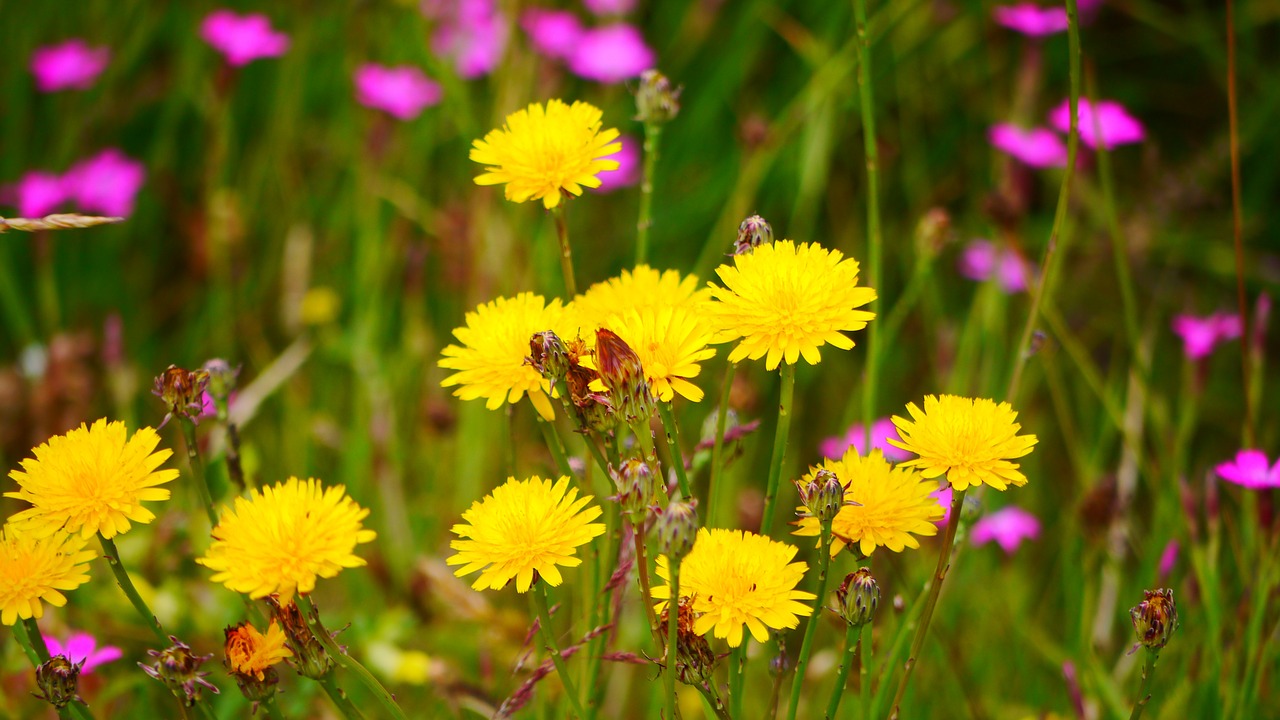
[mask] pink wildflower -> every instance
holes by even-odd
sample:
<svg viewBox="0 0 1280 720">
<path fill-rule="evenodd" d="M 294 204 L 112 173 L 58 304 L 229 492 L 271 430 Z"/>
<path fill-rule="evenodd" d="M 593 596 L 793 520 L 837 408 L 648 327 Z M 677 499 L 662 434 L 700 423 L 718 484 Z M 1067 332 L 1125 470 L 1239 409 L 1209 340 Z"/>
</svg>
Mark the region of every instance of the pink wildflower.
<svg viewBox="0 0 1280 720">
<path fill-rule="evenodd" d="M 1041 525 L 1035 516 L 1016 506 L 1010 506 L 984 516 L 974 524 L 971 536 L 972 542 L 977 546 L 994 540 L 1010 555 L 1014 553 L 1023 540 L 1038 538 L 1041 530 Z"/>
<path fill-rule="evenodd" d="M 1217 475 L 1230 482 L 1252 489 L 1256 489 L 1280 487 L 1280 458 L 1274 465 L 1270 464 L 1265 454 L 1257 450 L 1248 449 L 1239 451 L 1233 461 L 1220 464 L 1215 468 Z"/>
<path fill-rule="evenodd" d="M 633 137 L 623 134 L 619 139 L 622 145 L 620 150 L 606 158 L 617 161 L 620 166 L 615 170 L 602 171 L 597 175 L 602 184 L 593 191 L 605 193 L 610 192 L 621 188 L 633 186 L 640 181 L 642 156 L 640 143 Z"/>
<path fill-rule="evenodd" d="M 632 11 L 636 5 L 636 0 L 584 0 L 584 4 L 590 12 L 598 16 L 613 15 L 623 15 Z"/>
<path fill-rule="evenodd" d="M 110 51 L 105 47 L 91 47 L 79 39 L 72 39 L 60 44 L 38 48 L 32 55 L 30 69 L 36 80 L 36 88 L 43 93 L 69 89 L 85 90 L 89 88 L 109 63 Z"/>
<path fill-rule="evenodd" d="M 16 184 L 6 189 L 6 193 L 17 208 L 19 217 L 38 218 L 53 212 L 69 199 L 69 194 L 62 178 L 56 174 L 40 171 L 27 172 Z"/>
<path fill-rule="evenodd" d="M 1011 124 L 1001 123 L 991 127 L 988 133 L 989 142 L 996 148 L 1029 166 L 1037 168 L 1054 167 L 1065 167 L 1068 155 L 1066 145 L 1057 135 L 1047 128 L 1033 128 L 1025 130 Z"/>
<path fill-rule="evenodd" d="M 219 9 L 206 16 L 201 24 L 200 36 L 211 46 L 223 54 L 231 66 L 242 66 L 256 59 L 281 56 L 285 53 L 289 45 L 289 37 L 273 29 L 267 16 L 260 14 L 239 15 L 229 10 Z"/>
<path fill-rule="evenodd" d="M 123 653 L 119 648 L 112 646 L 98 647 L 96 639 L 92 635 L 82 632 L 71 633 L 64 644 L 58 639 L 48 635 L 42 635 L 51 656 L 63 655 L 72 663 L 85 661 L 80 673 L 89 674 L 94 668 L 121 658 Z"/>
<path fill-rule="evenodd" d="M 431 40 L 433 53 L 452 59 L 459 75 L 468 80 L 491 73 L 503 56 L 508 38 L 508 26 L 493 0 L 424 0 L 421 6 L 424 15 L 438 23 Z"/>
<path fill-rule="evenodd" d="M 1030 277 L 1034 274 L 1028 263 L 1019 255 L 1011 250 L 998 249 L 990 240 L 976 239 L 967 245 L 959 260 L 959 270 L 962 275 L 977 282 L 984 282 L 995 278 L 1002 290 L 1008 294 L 1020 293 L 1027 289 Z"/>
<path fill-rule="evenodd" d="M 132 213 L 136 195 L 144 181 L 146 173 L 143 165 L 127 156 L 118 149 L 111 148 L 73 166 L 62 179 L 66 190 L 84 212 L 97 212 L 111 216 L 127 216 Z"/>
<path fill-rule="evenodd" d="M 935 521 L 935 525 L 939 527 L 944 527 L 949 523 L 951 516 L 951 510 L 953 499 L 953 491 L 949 483 L 944 482 L 939 488 L 930 494 L 944 510 L 943 517 Z"/>
<path fill-rule="evenodd" d="M 1218 343 L 1227 340 L 1238 338 L 1242 332 L 1242 324 L 1239 315 L 1227 313 L 1215 313 L 1208 316 L 1179 315 L 1174 318 L 1171 328 L 1182 338 L 1185 355 L 1192 360 L 1199 360 L 1209 355 Z"/>
<path fill-rule="evenodd" d="M 1097 119 L 1095 124 L 1094 106 L 1086 99 L 1079 99 L 1078 130 L 1081 141 L 1093 148 L 1099 147 L 1098 129 L 1101 131 L 1102 144 L 1108 149 L 1121 145 L 1139 142 L 1144 139 L 1145 133 L 1142 124 L 1117 102 L 1105 100 L 1097 102 Z M 1061 132 L 1068 133 L 1070 125 L 1069 100 L 1064 100 L 1061 104 L 1052 110 L 1049 116 L 1051 124 Z"/>
<path fill-rule="evenodd" d="M 545 56 L 560 59 L 567 58 L 573 51 L 584 31 L 582 26 L 576 15 L 570 12 L 534 8 L 530 8 L 521 15 L 520 23 L 536 51 Z"/>
<path fill-rule="evenodd" d="M 381 110 L 401 120 L 410 120 L 417 117 L 424 108 L 437 104 L 441 100 L 442 92 L 440 85 L 430 79 L 418 68 L 410 66 L 388 67 L 370 63 L 359 66 L 355 73 L 354 79 L 358 102 L 368 107 Z"/>
<path fill-rule="evenodd" d="M 1031 37 L 1043 37 L 1065 31 L 1068 27 L 1067 11 L 1062 7 L 1040 7 L 1032 3 L 1026 2 L 1015 5 L 995 7 L 993 11 L 994 19 L 998 24 Z"/>
<path fill-rule="evenodd" d="M 1170 539 L 1166 545 L 1161 555 L 1158 567 L 1158 572 L 1161 583 L 1170 575 L 1178 559 L 1179 545 L 1176 540 Z"/>
<path fill-rule="evenodd" d="M 646 45 L 640 31 L 632 25 L 616 24 L 586 31 L 582 35 L 568 62 L 571 71 L 578 76 L 604 83 L 617 83 L 637 76 L 654 66 L 656 59 L 654 52 Z"/>
<path fill-rule="evenodd" d="M 821 451 L 825 458 L 836 459 L 842 458 L 848 448 L 853 447 L 859 455 L 866 455 L 865 444 L 866 435 L 864 425 L 857 423 L 848 428 L 844 435 L 825 439 L 821 445 Z M 911 458 L 913 454 L 887 443 L 888 439 L 901 440 L 896 427 L 890 418 L 882 418 L 875 421 L 872 426 L 872 448 L 881 450 L 887 460 L 891 462 L 900 462 Z"/>
</svg>

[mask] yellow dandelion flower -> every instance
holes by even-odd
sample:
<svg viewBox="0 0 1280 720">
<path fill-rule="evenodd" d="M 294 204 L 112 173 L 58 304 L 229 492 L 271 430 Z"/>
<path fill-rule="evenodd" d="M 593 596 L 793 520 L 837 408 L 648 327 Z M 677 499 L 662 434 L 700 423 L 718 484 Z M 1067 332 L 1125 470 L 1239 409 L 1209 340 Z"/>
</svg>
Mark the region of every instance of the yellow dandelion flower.
<svg viewBox="0 0 1280 720">
<path fill-rule="evenodd" d="M 814 609 L 797 601 L 817 599 L 814 594 L 796 589 L 807 569 L 807 563 L 791 561 L 797 553 L 797 547 L 746 531 L 701 528 L 691 552 L 681 561 L 679 577 L 679 596 L 693 598 L 693 610 L 699 615 L 694 626 L 695 632 L 704 635 L 712 629 L 716 638 L 727 638 L 731 647 L 742 645 L 744 624 L 758 642 L 767 642 L 769 629 L 790 629 L 798 626 L 798 616 L 810 616 Z M 653 586 L 653 598 L 669 600 L 669 564 L 666 556 L 658 556 L 656 573 L 667 582 Z M 666 607 L 666 602 L 655 605 L 659 613 Z"/>
<path fill-rule="evenodd" d="M 617 277 L 594 284 L 572 302 L 572 320 L 578 324 L 584 338 L 593 337 L 595 329 L 606 325 L 609 318 L 615 315 L 625 315 L 631 310 L 643 311 L 647 309 L 681 308 L 699 310 L 710 301 L 710 290 L 698 287 L 698 278 L 693 275 L 683 276 L 676 270 L 659 271 L 647 265 L 640 265 L 632 270 L 625 270 Z"/>
<path fill-rule="evenodd" d="M 555 416 L 548 395 L 551 386 L 525 359 L 530 355 L 530 337 L 537 332 L 561 329 L 565 320 L 565 309 L 557 298 L 546 304 L 542 296 L 526 292 L 509 299 L 501 297 L 477 307 L 475 311 L 466 314 L 465 325 L 452 331 L 460 344 L 450 344 L 442 350 L 439 367 L 458 371 L 441 381 L 444 387 L 458 386 L 453 395 L 465 400 L 484 398 L 488 409 L 496 409 L 506 402 L 515 404 L 527 393 L 540 414 L 549 421 Z"/>
<path fill-rule="evenodd" d="M 693 311 L 683 308 L 645 309 L 641 311 L 631 310 L 625 315 L 611 317 L 603 326 L 613 331 L 631 347 L 639 357 L 653 396 L 669 403 L 676 392 L 695 403 L 704 397 L 703 390 L 689 381 L 700 373 L 699 362 L 715 356 L 715 350 L 706 346 L 711 340 L 711 334 Z"/>
<path fill-rule="evenodd" d="M 276 621 L 273 619 L 265 635 L 248 622 L 224 629 L 225 641 L 224 649 L 228 667 L 232 673 L 254 677 L 260 681 L 264 681 L 266 672 L 284 659 L 293 657 L 293 652 L 285 646 L 286 635 Z"/>
<path fill-rule="evenodd" d="M 605 532 L 605 525 L 591 522 L 602 514 L 599 506 L 586 507 L 592 499 L 591 495 L 577 498 L 578 489 L 569 487 L 569 477 L 562 476 L 554 482 L 535 476 L 519 482 L 513 477 L 462 514 L 465 524 L 454 525 L 451 531 L 461 538 L 451 542 L 451 547 L 459 552 L 445 560 L 450 565 L 464 565 L 454 573 L 460 577 L 479 570 L 481 574 L 471 587 L 477 590 L 503 588 L 514 578 L 519 594 L 528 591 L 536 575 L 554 587 L 562 583 L 562 576 L 557 566 L 575 567 L 581 564 L 575 549 Z"/>
<path fill-rule="evenodd" d="M 1008 403 L 948 395 L 936 396 L 925 396 L 923 413 L 913 402 L 906 407 L 913 420 L 894 416 L 893 420 L 902 439 L 888 439 L 890 444 L 916 454 L 916 458 L 906 461 L 901 465 L 918 467 L 923 477 L 934 478 L 945 475 L 953 489 L 960 491 L 984 483 L 1003 491 L 1010 484 L 1020 486 L 1028 481 L 1017 464 L 1009 461 L 1030 453 L 1037 440 L 1036 435 L 1016 435 L 1021 425 L 1015 422 L 1017 414 Z"/>
<path fill-rule="evenodd" d="M 725 286 L 709 285 L 717 302 L 710 307 L 711 320 L 721 332 L 720 341 L 742 340 L 728 357 L 730 362 L 765 357 L 767 370 L 774 370 L 782 361 L 795 365 L 802 356 L 810 365 L 820 362 L 819 348 L 827 344 L 847 350 L 855 345 L 844 333 L 864 329 L 875 313 L 855 309 L 876 299 L 876 290 L 857 286 L 859 264 L 839 252 L 808 243 L 796 245 L 790 240 L 780 240 L 775 243 L 762 245 L 749 254 L 735 255 L 733 266 L 721 265 L 716 272 Z"/>
<path fill-rule="evenodd" d="M 622 149 L 617 129 L 602 130 L 602 111 L 588 103 L 578 102 L 568 105 L 555 98 L 544 107 L 538 102 L 508 116 L 503 128 L 490 131 L 483 140 L 474 140 L 469 159 L 486 166 L 485 173 L 476 177 L 475 182 L 480 185 L 505 184 L 505 197 L 515 203 L 541 199 L 546 209 L 558 206 L 563 192 L 581 196 L 583 187 L 595 188 L 601 185 L 599 172 L 618 169 L 619 162 L 606 158 Z"/>
<path fill-rule="evenodd" d="M 326 488 L 316 479 L 301 480 L 293 476 L 285 482 L 251 491 L 251 499 L 236 498 L 234 511 L 224 506 L 219 524 L 211 531 L 214 541 L 204 557 L 195 561 L 215 571 L 211 580 L 256 599 L 275 593 L 280 594 L 280 602 L 287 604 L 296 592 L 305 594 L 313 591 L 318 578 L 334 578 L 342 569 L 363 566 L 367 562 L 353 554 L 357 544 L 371 541 L 377 536 L 373 530 L 364 529 L 361 521 L 370 513 L 347 496 L 343 485 Z"/>
<path fill-rule="evenodd" d="M 35 458 L 21 461 L 22 469 L 9 472 L 21 489 L 4 495 L 31 503 L 32 507 L 15 514 L 8 522 L 38 536 L 48 536 L 61 529 L 88 538 L 97 533 L 108 539 L 128 531 L 132 522 L 148 524 L 156 517 L 141 502 L 169 500 L 170 490 L 157 487 L 178 477 L 177 469 L 158 469 L 172 453 L 167 449 L 156 451 L 160 436 L 151 428 L 144 427 L 129 437 L 124 424 L 100 419 L 87 428 L 84 424 L 63 435 L 53 437 L 33 450 Z"/>
<path fill-rule="evenodd" d="M 822 467 L 834 473 L 845 489 L 844 500 L 859 503 L 842 507 L 832 523 L 833 539 L 830 551 L 833 558 L 847 545 L 856 545 L 864 556 L 869 556 L 880 545 L 898 553 L 905 548 L 919 548 L 919 543 L 912 533 L 932 537 L 937 531 L 934 521 L 942 517 L 943 509 L 930 494 L 937 489 L 937 483 L 924 480 L 914 470 L 890 464 L 878 449 L 867 456 L 859 456 L 856 449 L 851 447 L 840 460 L 827 459 Z M 793 533 L 799 536 L 820 536 L 820 527 L 817 518 L 805 517 L 795 523 L 800 528 Z M 803 478 L 806 483 L 812 481 L 819 468 L 815 467 Z"/>
<path fill-rule="evenodd" d="M 85 549 L 86 537 L 59 532 L 41 538 L 10 525 L 0 526 L 0 623 L 11 626 L 19 619 L 42 618 L 44 601 L 58 608 L 66 605 L 66 598 L 61 591 L 72 591 L 89 580 L 87 563 L 96 557 L 95 553 Z"/>
</svg>

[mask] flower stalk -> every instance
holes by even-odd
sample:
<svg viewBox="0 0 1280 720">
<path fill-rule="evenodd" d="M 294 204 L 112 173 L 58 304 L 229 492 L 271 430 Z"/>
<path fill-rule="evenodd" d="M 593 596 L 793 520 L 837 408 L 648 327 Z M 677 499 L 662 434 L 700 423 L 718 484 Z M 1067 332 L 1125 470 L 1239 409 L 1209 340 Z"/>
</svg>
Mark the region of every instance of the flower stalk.
<svg viewBox="0 0 1280 720">
<path fill-rule="evenodd" d="M 719 493 L 724 492 L 721 488 L 722 458 L 729 402 L 733 380 L 737 367 L 737 363 L 730 363 L 725 374 L 716 422 L 715 436 L 712 453 L 709 479 L 707 491 L 708 508 L 706 517 L 708 526 L 715 526 L 718 516 L 716 512 L 719 506 Z"/>
<path fill-rule="evenodd" d="M 583 708 L 574 682 L 571 675 L 567 672 L 564 660 L 554 634 L 551 629 L 546 586 L 545 582 L 537 581 L 538 588 L 529 593 L 531 607 L 539 623 L 539 629 L 545 646 L 550 653 L 554 665 L 573 707 L 576 718 L 586 718 L 587 714 Z"/>
<path fill-rule="evenodd" d="M 824 716 L 825 720 L 831 720 L 835 718 L 846 687 L 849 674 L 856 654 L 861 643 L 858 626 L 846 625 L 845 643 L 836 677 L 836 683 L 828 702 Z M 865 690 L 867 665 L 865 658 L 861 661 L 862 671 L 862 682 Z M 869 708 L 864 713 L 863 717 L 869 718 Z"/>
<path fill-rule="evenodd" d="M 863 133 L 867 183 L 867 218 L 869 286 L 881 291 L 881 268 L 882 242 L 879 209 L 878 147 L 876 134 L 872 63 L 867 25 L 867 0 L 855 0 L 854 6 L 858 55 L 858 82 L 860 93 L 860 110 Z M 863 398 L 862 419 L 866 434 L 864 447 L 870 448 L 879 379 L 879 330 L 873 322 L 868 328 L 866 348 L 867 356 Z"/>
<path fill-rule="evenodd" d="M 1140 720 L 1147 704 L 1151 698 L 1150 689 L 1150 680 L 1158 661 L 1159 649 L 1149 647 L 1145 649 L 1145 657 L 1138 699 L 1130 715 L 1128 720 Z"/>
<path fill-rule="evenodd" d="M 669 557 L 670 568 L 669 587 L 667 642 L 666 653 L 666 664 L 664 676 L 667 718 L 679 718 L 675 681 L 676 677 L 677 640 L 679 596 L 679 575 L 681 558 L 678 554 Z"/>
<path fill-rule="evenodd" d="M 299 594 L 296 599 L 303 619 L 313 634 L 333 659 L 337 663 L 354 674 L 379 701 L 391 716 L 397 720 L 408 720 L 392 696 L 371 673 L 352 657 L 339 648 L 327 631 L 318 625 L 312 625 L 313 617 L 319 617 L 308 595 Z"/>
<path fill-rule="evenodd" d="M 687 500 L 693 498 L 691 486 L 687 476 L 680 440 L 678 424 L 670 402 L 659 402 L 657 404 L 671 457 L 671 461 L 675 469 L 679 488 L 683 498 Z"/>
<path fill-rule="evenodd" d="M 783 363 L 780 370 L 781 384 L 778 417 L 761 526 L 761 534 L 767 536 L 771 534 L 776 510 L 778 491 L 788 443 L 789 430 L 792 413 L 795 383 L 795 364 Z"/>
<path fill-rule="evenodd" d="M 167 647 L 170 643 L 170 637 L 164 630 L 156 617 L 139 594 L 120 560 L 119 553 L 113 540 L 105 537 L 100 532 L 98 536 L 103 551 L 103 555 L 109 565 L 118 585 L 128 598 L 139 615 L 159 640 L 162 647 Z"/>
<path fill-rule="evenodd" d="M 821 620 L 822 612 L 818 610 L 808 617 L 799 656 L 795 668 L 787 715 L 788 720 L 795 720 L 805 673 L 817 628 Z M 819 570 L 817 592 L 817 607 L 822 608 L 825 599 L 832 540 L 832 521 L 829 517 L 821 522 L 820 556 L 818 562 Z"/>
<path fill-rule="evenodd" d="M 551 210 L 555 223 L 559 246 L 561 267 L 566 288 L 567 296 L 571 298 L 577 295 L 576 284 L 574 273 L 572 254 L 569 238 L 566 217 L 565 203 L 561 203 Z"/>
<path fill-rule="evenodd" d="M 348 720 L 364 720 L 364 715 L 352 701 L 342 688 L 337 685 L 332 671 L 318 678 L 317 681 L 340 713 Z"/>
<path fill-rule="evenodd" d="M 218 516 L 207 480 L 202 460 L 199 453 L 195 429 L 195 423 L 184 418 L 179 418 L 179 424 L 182 430 L 188 460 L 195 484 L 201 497 L 211 528 L 218 527 Z"/>
</svg>

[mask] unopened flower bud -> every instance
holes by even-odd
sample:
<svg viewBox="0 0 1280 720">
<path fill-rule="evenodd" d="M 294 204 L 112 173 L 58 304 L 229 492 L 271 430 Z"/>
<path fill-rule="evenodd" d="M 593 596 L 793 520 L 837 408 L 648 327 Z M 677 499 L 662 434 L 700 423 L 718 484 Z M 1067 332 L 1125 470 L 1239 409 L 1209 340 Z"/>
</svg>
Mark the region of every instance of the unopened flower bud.
<svg viewBox="0 0 1280 720">
<path fill-rule="evenodd" d="M 554 385 L 566 378 L 570 364 L 569 354 L 564 344 L 555 332 L 548 330 L 532 334 L 530 341 L 530 354 L 525 361 Z"/>
<path fill-rule="evenodd" d="M 848 574 L 836 592 L 840 615 L 853 627 L 859 627 L 872 621 L 880 599 L 880 592 L 876 581 L 868 569 L 864 567 L 853 573 Z"/>
<path fill-rule="evenodd" d="M 683 88 L 677 87 L 673 89 L 669 79 L 659 71 L 651 69 L 642 73 L 636 93 L 637 113 L 636 120 L 648 124 L 663 124 L 676 117 L 680 108 L 678 100 Z"/>
<path fill-rule="evenodd" d="M 660 477 L 654 473 L 648 463 L 638 458 L 628 458 L 618 468 L 610 467 L 610 475 L 617 490 L 616 498 L 623 513 L 634 524 L 638 524 L 645 518 L 649 508 L 661 497 L 663 489 Z"/>
<path fill-rule="evenodd" d="M 196 423 L 203 409 L 203 395 L 209 381 L 209 373 L 204 370 L 188 371 L 171 364 L 163 373 L 155 378 L 152 392 L 166 404 L 168 411 L 162 424 L 167 423 L 170 418 L 176 415 Z"/>
<path fill-rule="evenodd" d="M 189 708 L 201 699 L 203 689 L 208 689 L 214 694 L 219 694 L 218 688 L 204 679 L 209 673 L 200 671 L 200 667 L 214 655 L 210 654 L 201 656 L 193 654 L 190 647 L 173 636 L 169 637 L 174 644 L 162 651 L 148 650 L 148 654 L 157 660 L 151 665 L 137 663 L 149 676 L 162 682 Z"/>
<path fill-rule="evenodd" d="M 676 656 L 675 660 L 677 677 L 683 684 L 700 686 L 712 679 L 717 659 L 704 635 L 694 631 L 696 617 L 693 608 L 693 597 L 680 597 L 678 604 Z M 669 602 L 661 614 L 660 627 L 667 627 L 671 605 Z"/>
<path fill-rule="evenodd" d="M 762 245 L 772 243 L 774 239 L 771 225 L 758 215 L 753 215 L 743 220 L 740 225 L 737 237 L 735 241 L 733 255 L 750 254 L 756 248 Z"/>
<path fill-rule="evenodd" d="M 945 209 L 940 207 L 934 207 L 925 213 L 918 222 L 915 231 L 915 244 L 918 253 L 925 257 L 932 257 L 937 255 L 945 245 L 951 234 L 951 217 Z"/>
<path fill-rule="evenodd" d="M 240 368 L 231 366 L 226 360 L 215 358 L 205 362 L 202 369 L 207 375 L 208 379 L 207 390 L 220 405 L 225 403 L 236 386 Z"/>
<path fill-rule="evenodd" d="M 601 380 L 609 392 L 609 396 L 614 408 L 628 424 L 647 423 L 655 408 L 654 402 L 643 366 L 639 357 L 633 349 L 615 333 L 605 328 L 599 328 L 597 332 L 596 363 Z"/>
<path fill-rule="evenodd" d="M 1144 590 L 1145 600 L 1130 610 L 1131 621 L 1139 640 L 1139 644 L 1157 652 L 1165 646 L 1178 626 L 1178 617 L 1172 589 Z"/>
<path fill-rule="evenodd" d="M 265 635 L 248 622 L 225 628 L 224 664 L 237 683 L 245 697 L 253 702 L 260 702 L 274 695 L 278 677 L 274 665 L 294 654 L 285 646 L 286 637 L 274 619 Z"/>
<path fill-rule="evenodd" d="M 670 559 L 681 560 L 689 553 L 694 544 L 699 526 L 696 510 L 693 503 L 680 500 L 673 500 L 658 518 L 655 526 L 659 551 Z"/>
<path fill-rule="evenodd" d="M 816 471 L 808 481 L 802 479 L 794 481 L 798 491 L 806 516 L 815 518 L 821 523 L 826 523 L 834 519 L 845 504 L 844 495 L 845 491 L 844 487 L 834 472 L 824 468 Z"/>
<path fill-rule="evenodd" d="M 38 666 L 36 670 L 36 680 L 40 693 L 33 693 L 36 697 L 45 700 L 60 710 L 74 700 L 80 700 L 78 693 L 78 680 L 84 661 L 73 663 L 64 655 L 57 655 Z"/>
<path fill-rule="evenodd" d="M 295 601 L 291 601 L 286 605 L 281 605 L 275 595 L 266 597 L 274 618 L 284 630 L 288 647 L 293 655 L 291 662 L 299 674 L 312 679 L 320 679 L 326 676 L 334 666 L 334 662 L 318 638 L 312 633 Z M 311 620 L 325 633 L 316 609 Z"/>
</svg>

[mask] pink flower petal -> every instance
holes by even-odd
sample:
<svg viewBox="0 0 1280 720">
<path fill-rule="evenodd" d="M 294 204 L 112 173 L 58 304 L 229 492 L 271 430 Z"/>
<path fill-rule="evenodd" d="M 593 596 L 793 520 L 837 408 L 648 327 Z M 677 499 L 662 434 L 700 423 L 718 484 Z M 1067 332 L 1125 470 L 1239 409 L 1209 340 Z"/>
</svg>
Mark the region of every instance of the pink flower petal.
<svg viewBox="0 0 1280 720">
<path fill-rule="evenodd" d="M 118 149 L 111 148 L 73 166 L 63 178 L 66 189 L 83 211 L 101 213 L 111 216 L 127 216 L 132 213 L 136 195 L 145 180 L 146 173 L 145 168 L 141 163 L 130 158 Z"/>
<path fill-rule="evenodd" d="M 111 51 L 104 47 L 91 47 L 79 39 L 72 39 L 61 44 L 38 48 L 32 55 L 30 68 L 36 80 L 36 88 L 42 92 L 51 92 L 69 89 L 87 90 L 108 65 Z"/>
<path fill-rule="evenodd" d="M 654 66 L 656 59 L 654 52 L 647 45 L 638 29 L 628 24 L 616 24 L 585 31 L 568 61 L 570 69 L 577 76 L 605 83 L 617 83 L 637 76 Z"/>
<path fill-rule="evenodd" d="M 1065 31 L 1069 25 L 1065 7 L 1052 7 L 1042 8 L 1032 3 L 1021 3 L 1016 5 L 995 7 L 993 11 L 994 19 L 998 24 L 1031 37 L 1042 37 Z"/>
<path fill-rule="evenodd" d="M 1011 124 L 1003 123 L 991 127 L 988 134 L 989 142 L 996 148 L 1029 166 L 1038 168 L 1053 167 L 1065 167 L 1068 153 L 1065 143 L 1048 128 L 1034 128 L 1025 130 Z"/>
<path fill-rule="evenodd" d="M 1140 142 L 1145 136 L 1143 125 L 1125 110 L 1118 102 L 1106 100 L 1097 102 L 1097 119 L 1095 124 L 1094 106 L 1086 99 L 1081 98 L 1079 102 L 1079 124 L 1078 130 L 1081 140 L 1090 147 L 1095 148 L 1099 146 L 1099 129 L 1106 148 L 1110 149 L 1120 145 Z M 1051 124 L 1061 132 L 1068 133 L 1070 125 L 1069 100 L 1064 100 L 1061 104 L 1052 110 L 1049 117 Z"/>
<path fill-rule="evenodd" d="M 439 103 L 442 97 L 442 90 L 439 84 L 431 80 L 418 68 L 410 66 L 386 67 L 374 64 L 364 64 L 357 69 L 354 78 L 358 102 L 368 107 L 381 110 L 401 120 L 410 120 L 417 117 L 425 108 Z"/>
<path fill-rule="evenodd" d="M 1176 540 L 1170 539 L 1166 545 L 1161 555 L 1158 568 L 1158 573 L 1161 581 L 1167 578 L 1173 570 L 1178 558 L 1179 546 Z"/>
<path fill-rule="evenodd" d="M 70 198 L 67 185 L 62 178 L 54 174 L 40 171 L 26 173 L 10 190 L 20 216 L 31 218 L 42 217 L 55 211 Z"/>
<path fill-rule="evenodd" d="M 911 458 L 912 454 L 888 443 L 888 439 L 901 440 L 897 429 L 890 418 L 882 418 L 875 421 L 872 426 L 872 449 L 880 450 L 886 459 L 892 462 L 900 462 Z M 851 426 L 843 436 L 828 438 L 821 443 L 820 449 L 824 456 L 831 459 L 841 459 L 849 448 L 853 448 L 860 455 L 865 455 L 865 430 L 861 422 Z"/>
<path fill-rule="evenodd" d="M 290 46 L 288 36 L 273 29 L 268 18 L 261 14 L 239 15 L 229 10 L 219 9 L 206 16 L 201 24 L 200 35 L 209 45 L 223 54 L 231 66 L 242 66 L 257 59 L 282 56 Z"/>
<path fill-rule="evenodd" d="M 460 76 L 469 79 L 479 77 L 492 72 L 502 58 L 508 39 L 508 25 L 493 0 L 430 0 L 422 5 L 422 12 L 437 23 L 431 39 L 432 50 L 435 54 L 451 58 Z"/>
<path fill-rule="evenodd" d="M 1220 464 L 1215 468 L 1216 472 L 1222 479 L 1247 488 L 1254 489 L 1273 487 L 1280 487 L 1280 460 L 1273 468 L 1263 451 L 1250 449 L 1240 450 L 1233 461 Z"/>
<path fill-rule="evenodd" d="M 1242 324 L 1238 315 L 1223 313 L 1216 313 L 1208 316 L 1176 315 L 1172 323 L 1172 329 L 1182 339 L 1184 346 L 1184 353 L 1190 360 L 1199 360 L 1208 356 L 1219 342 L 1240 337 L 1242 330 Z"/>
<path fill-rule="evenodd" d="M 585 31 L 576 15 L 570 12 L 531 8 L 522 13 L 520 24 L 537 52 L 548 57 L 560 59 L 568 57 L 573 51 Z"/>
<path fill-rule="evenodd" d="M 66 655 L 66 651 L 61 641 L 53 636 L 41 634 L 44 640 L 49 653 L 51 656 L 62 655 Z"/>
<path fill-rule="evenodd" d="M 1038 538 L 1042 527 L 1035 516 L 1016 506 L 1010 506 L 985 516 L 974 524 L 971 534 L 971 540 L 976 546 L 995 540 L 1008 554 L 1012 554 L 1024 540 Z"/>
<path fill-rule="evenodd" d="M 953 491 L 949 484 L 944 483 L 934 492 L 930 493 L 930 497 L 935 498 L 938 503 L 943 509 L 944 513 L 941 519 L 934 521 L 936 526 L 944 527 L 948 524 L 951 518 L 951 510 L 953 499 Z"/>
<path fill-rule="evenodd" d="M 639 141 L 628 135 L 623 135 L 618 139 L 622 144 L 622 148 L 607 158 L 618 161 L 619 167 L 615 170 L 603 171 L 598 174 L 601 184 L 594 192 L 607 193 L 622 188 L 636 185 L 641 180 L 642 166 L 641 168 L 642 153 Z"/>
<path fill-rule="evenodd" d="M 590 12 L 598 16 L 617 15 L 623 15 L 630 12 L 635 9 L 636 4 L 636 0 L 584 0 L 584 4 Z"/>
</svg>

